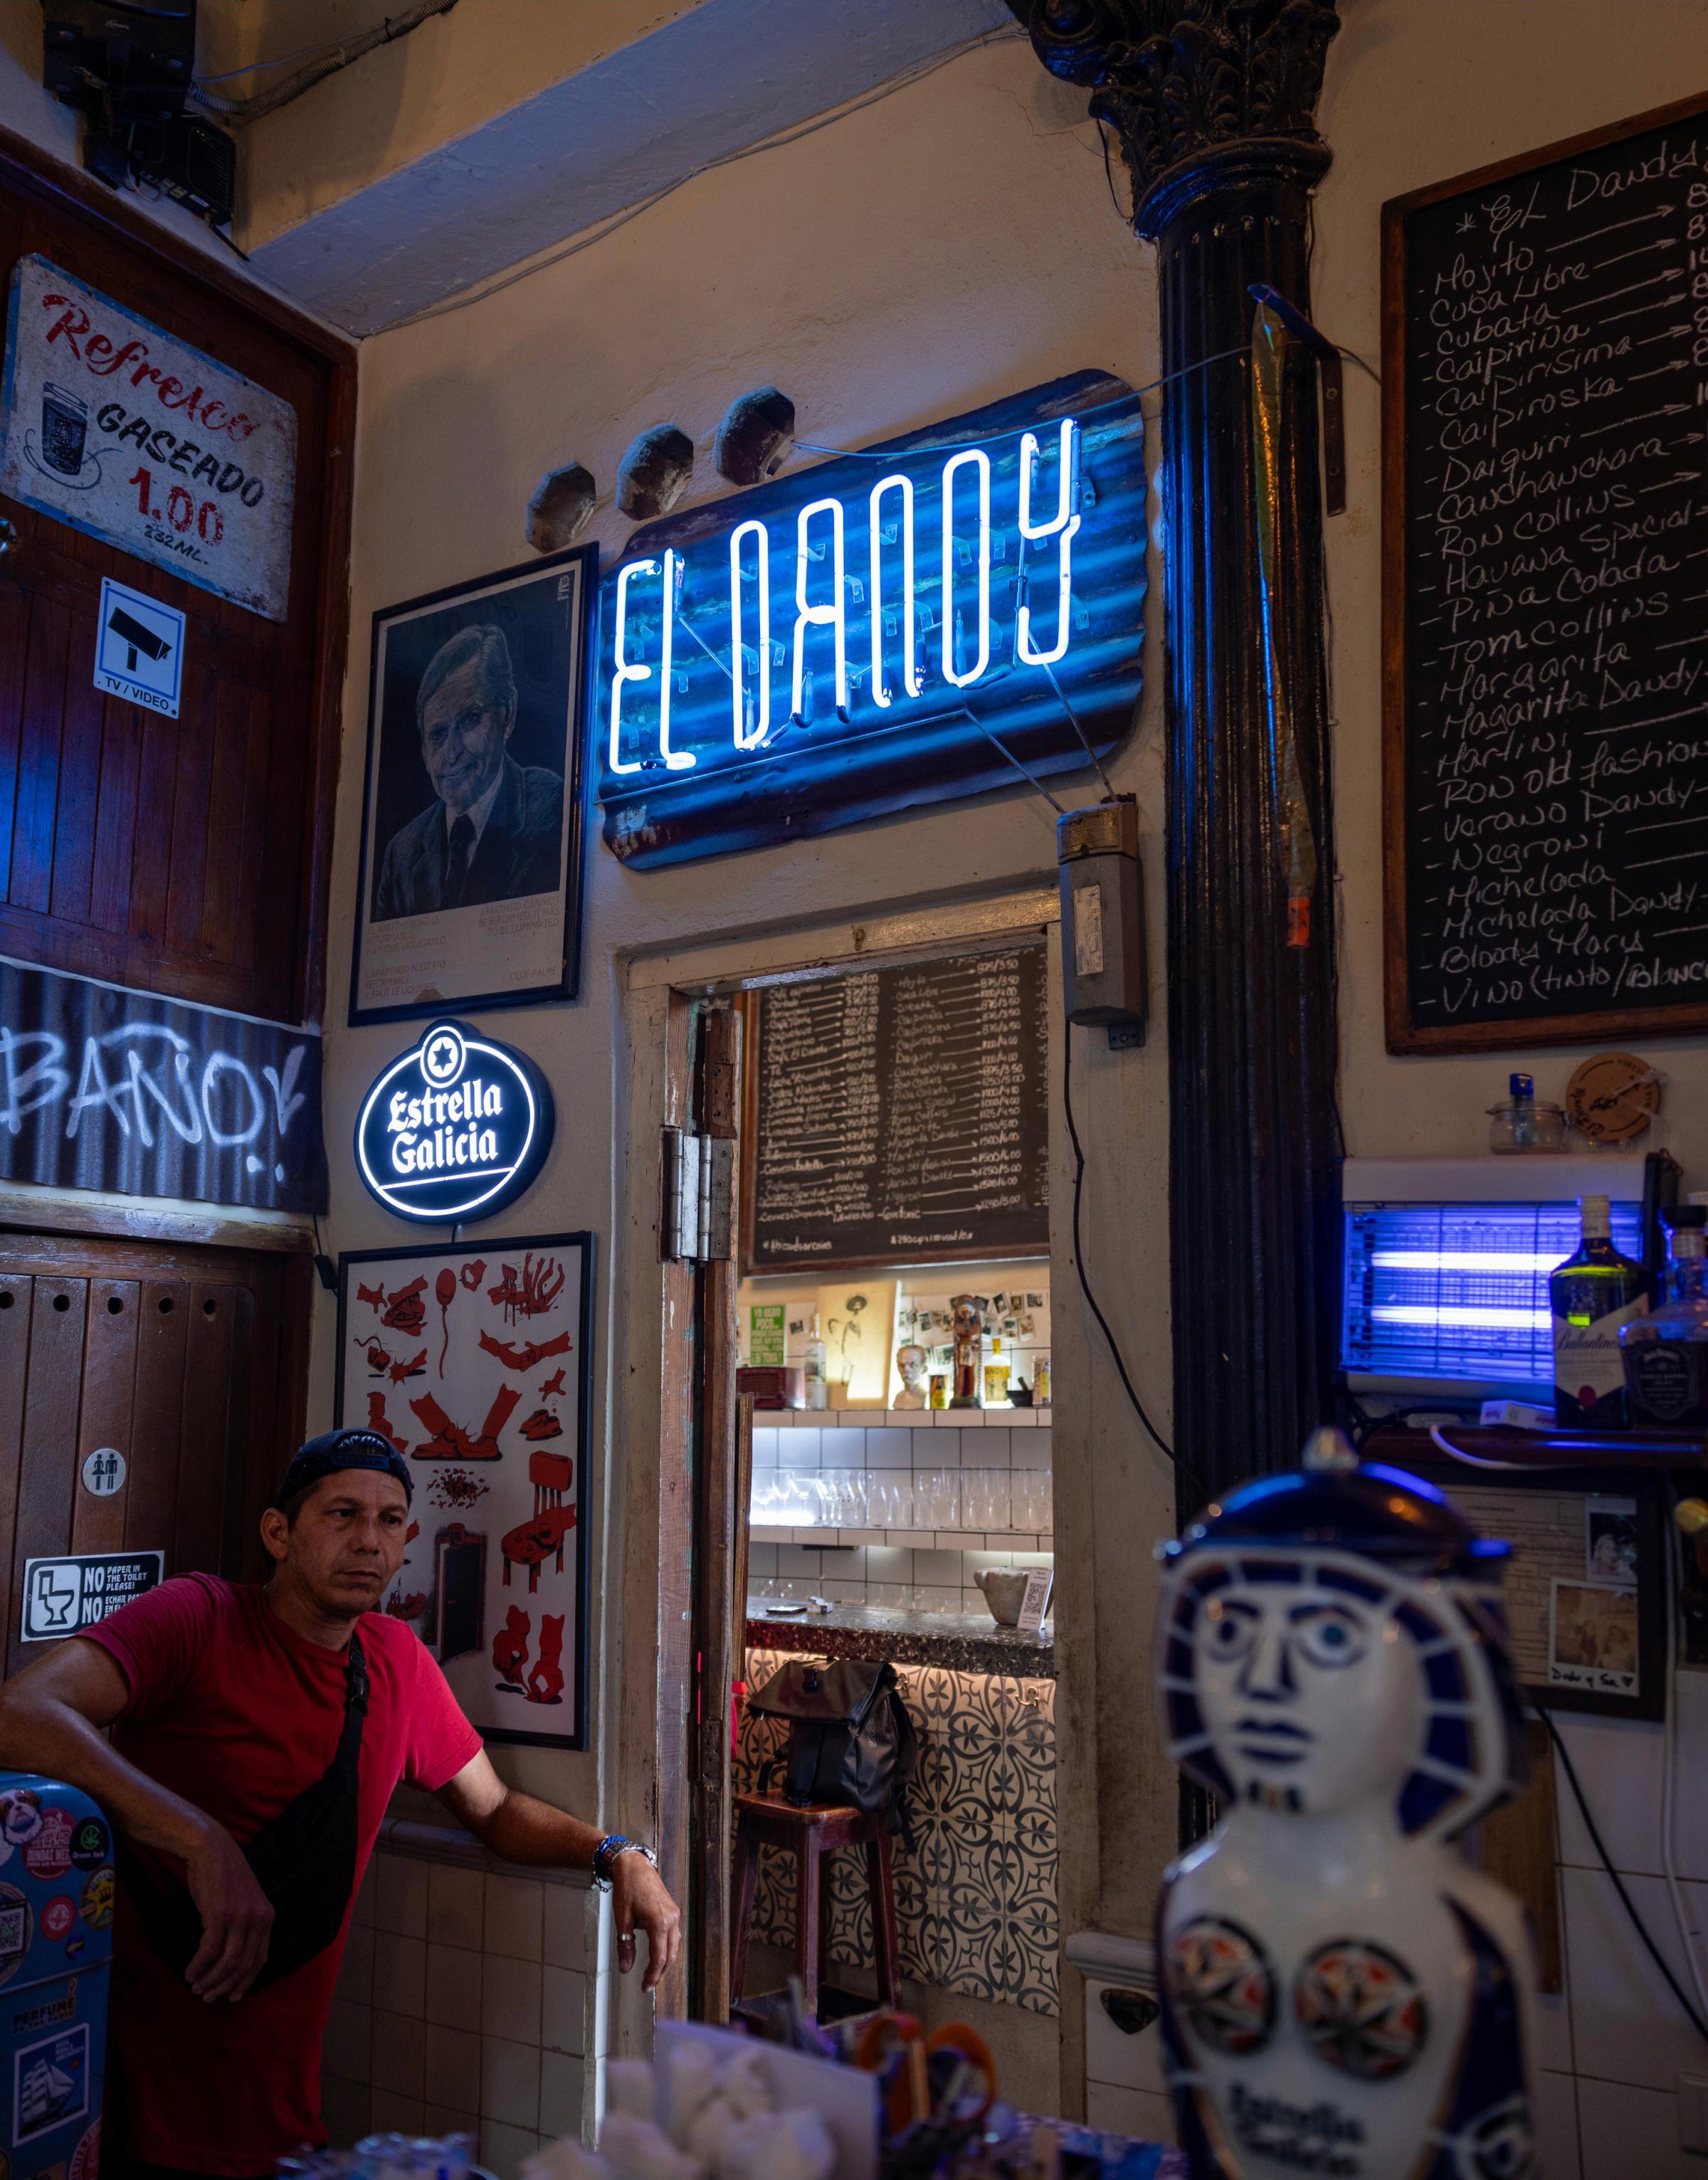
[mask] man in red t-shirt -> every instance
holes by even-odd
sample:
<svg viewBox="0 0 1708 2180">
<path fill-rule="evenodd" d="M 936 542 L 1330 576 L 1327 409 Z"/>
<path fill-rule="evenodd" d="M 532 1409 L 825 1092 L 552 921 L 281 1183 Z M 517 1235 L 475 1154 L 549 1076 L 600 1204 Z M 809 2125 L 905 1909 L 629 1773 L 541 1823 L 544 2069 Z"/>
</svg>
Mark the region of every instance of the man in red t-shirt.
<svg viewBox="0 0 1708 2180">
<path fill-rule="evenodd" d="M 632 1968 L 638 1929 L 649 1941 L 645 1987 L 653 1989 L 680 1951 L 680 1915 L 646 1851 L 504 1786 L 433 1660 L 410 1629 L 377 1609 L 402 1563 L 412 1480 L 391 1444 L 373 1432 L 345 1429 L 310 1442 L 294 1459 L 261 1530 L 275 1571 L 264 1588 L 199 1574 L 174 1578 L 51 1653 L 0 1690 L 0 1765 L 42 1773 L 83 1788 L 116 1823 L 122 1855 L 112 1995 L 109 2143 L 135 2167 L 207 2175 L 260 2176 L 305 2141 L 324 2140 L 318 2107 L 321 2045 L 355 1896 L 392 1792 L 400 1781 L 438 1795 L 456 1819 L 508 1862 L 590 1869 L 613 1890 L 620 1968 Z"/>
</svg>

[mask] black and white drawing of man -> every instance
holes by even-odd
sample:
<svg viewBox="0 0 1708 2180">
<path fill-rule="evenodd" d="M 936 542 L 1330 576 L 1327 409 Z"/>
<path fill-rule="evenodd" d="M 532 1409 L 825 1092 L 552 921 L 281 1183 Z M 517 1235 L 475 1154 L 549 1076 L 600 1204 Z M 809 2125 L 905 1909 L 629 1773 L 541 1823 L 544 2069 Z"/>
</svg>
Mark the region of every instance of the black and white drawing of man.
<svg viewBox="0 0 1708 2180">
<path fill-rule="evenodd" d="M 521 766 L 506 750 L 517 718 L 517 692 L 509 647 L 501 628 L 488 624 L 465 628 L 438 647 L 422 674 L 415 701 L 420 754 L 436 799 L 392 835 L 381 861 L 372 913 L 375 922 L 557 891 L 561 878 L 563 779 L 545 766 Z"/>
</svg>

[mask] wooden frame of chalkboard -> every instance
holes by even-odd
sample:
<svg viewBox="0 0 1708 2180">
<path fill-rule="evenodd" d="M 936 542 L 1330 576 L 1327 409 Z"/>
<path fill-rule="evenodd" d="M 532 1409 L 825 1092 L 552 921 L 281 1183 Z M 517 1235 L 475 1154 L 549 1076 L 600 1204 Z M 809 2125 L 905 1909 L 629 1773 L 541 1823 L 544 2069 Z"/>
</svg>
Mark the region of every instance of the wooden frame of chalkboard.
<svg viewBox="0 0 1708 2180">
<path fill-rule="evenodd" d="M 884 1229 L 881 1244 L 818 1251 L 818 1234 L 789 1236 L 787 1255 L 765 1254 L 758 1234 L 765 1111 L 763 1013 L 773 996 L 794 1005 L 807 992 L 828 999 L 857 979 L 873 980 L 881 995 L 872 1010 L 871 1033 L 875 1049 L 884 1020 L 892 1023 L 897 981 L 940 979 L 964 962 L 995 963 L 1006 955 L 1036 955 L 1019 977 L 1022 1019 L 1011 1054 L 994 1053 L 995 1061 L 1011 1074 L 1019 1109 L 1012 1143 L 974 1145 L 971 1155 L 1006 1156 L 1017 1163 L 1022 1189 L 1029 1175 L 1047 1190 L 1049 1165 L 1049 966 L 1046 936 L 1011 933 L 1000 939 L 968 940 L 929 955 L 768 984 L 745 993 L 740 1264 L 743 1276 L 797 1274 L 805 1279 L 895 1265 L 1041 1258 L 1050 1250 L 1047 1203 L 982 1214 L 977 1208 L 956 1213 L 956 1224 L 917 1234 L 875 1213 L 865 1221 L 848 1219 L 849 1238 L 861 1227 Z M 873 1122 L 872 1164 L 875 1180 L 882 1156 L 882 1120 Z M 1001 1026 L 986 1021 L 978 1043 L 992 1052 L 988 1039 L 1009 1034 Z M 892 1077 L 877 1078 L 875 1056 L 872 1095 L 880 1106 Z M 931 1230 L 931 1217 L 917 1214 L 908 1224 L 912 1229 Z M 1029 1025 L 1023 1017 L 1028 1005 L 1035 1018 Z"/>
<path fill-rule="evenodd" d="M 1457 1053 L 1708 1030 L 1708 852 L 1627 853 L 1623 832 L 1691 825 L 1708 806 L 1708 704 L 1685 701 L 1696 669 L 1687 614 L 1708 596 L 1708 558 L 1695 595 L 1686 525 L 1706 536 L 1708 469 L 1695 422 L 1708 399 L 1708 93 L 1391 200 L 1383 208 L 1383 710 L 1386 1047 L 1396 1053 Z M 1439 426 L 1410 337 L 1415 295 L 1448 230 L 1431 215 L 1452 206 L 1452 234 L 1473 237 L 1434 282 L 1486 315 L 1454 366 L 1484 375 L 1452 377 Z M 1423 586 L 1408 550 L 1427 487 L 1433 487 L 1446 636 L 1428 639 L 1452 655 L 1420 658 Z M 1437 735 L 1432 786 L 1443 783 L 1439 863 L 1410 865 L 1420 818 L 1420 750 Z M 1560 295 L 1629 274 L 1634 284 L 1567 310 Z M 1671 219 L 1679 233 L 1599 239 L 1606 226 Z M 1532 229 L 1582 212 L 1596 228 L 1549 240 Z M 1617 300 L 1620 332 L 1604 317 L 1572 340 L 1554 337 Z M 1633 139 L 1660 137 L 1629 163 L 1605 155 Z M 1639 251 L 1666 256 L 1652 303 L 1634 293 L 1656 284 Z M 1640 315 L 1672 303 L 1668 325 L 1647 333 Z M 1653 719 L 1624 718 L 1621 707 L 1653 697 Z M 1419 897 L 1427 870 L 1444 873 L 1440 895 Z M 1669 201 L 1645 207 L 1639 193 L 1652 182 Z M 1445 456 L 1435 476 L 1419 474 L 1431 454 Z M 1485 332 L 1497 308 L 1512 331 Z M 1651 393 L 1654 409 L 1623 414 Z"/>
</svg>

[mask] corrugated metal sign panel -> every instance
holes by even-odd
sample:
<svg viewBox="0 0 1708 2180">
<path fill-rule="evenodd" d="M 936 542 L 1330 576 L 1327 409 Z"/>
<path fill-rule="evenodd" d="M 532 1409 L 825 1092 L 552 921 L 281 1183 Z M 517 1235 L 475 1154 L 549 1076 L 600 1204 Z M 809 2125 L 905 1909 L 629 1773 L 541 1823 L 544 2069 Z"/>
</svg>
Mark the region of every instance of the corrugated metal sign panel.
<svg viewBox="0 0 1708 2180">
<path fill-rule="evenodd" d="M 1017 761 L 1038 776 L 1088 768 L 1087 740 L 1105 757 L 1131 729 L 1140 690 L 1146 580 L 1145 466 L 1139 401 L 1122 381 L 1088 371 L 865 451 L 840 457 L 645 526 L 602 583 L 595 729 L 606 845 L 637 868 L 809 836 L 920 804 L 1017 784 Z"/>
<path fill-rule="evenodd" d="M 0 1178 L 23 1182 L 292 1211 L 324 1210 L 328 1186 L 321 1111 L 322 1044 L 317 1033 L 0 960 Z"/>
</svg>

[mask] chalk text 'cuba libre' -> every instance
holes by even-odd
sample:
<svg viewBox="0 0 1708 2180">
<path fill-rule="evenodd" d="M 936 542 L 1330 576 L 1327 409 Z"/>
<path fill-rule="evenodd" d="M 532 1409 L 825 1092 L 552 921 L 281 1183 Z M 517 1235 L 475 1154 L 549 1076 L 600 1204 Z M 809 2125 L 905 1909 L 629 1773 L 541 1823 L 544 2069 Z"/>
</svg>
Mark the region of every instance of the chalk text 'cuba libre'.
<svg viewBox="0 0 1708 2180">
<path fill-rule="evenodd" d="M 392 1166 L 399 1173 L 427 1172 L 469 1166 L 491 1166 L 499 1159 L 497 1132 L 475 1126 L 481 1119 L 501 1119 L 504 1110 L 502 1090 L 498 1084 L 483 1082 L 477 1076 L 448 1091 L 430 1091 L 414 1098 L 401 1091 L 394 1092 L 386 1110 Z"/>
<path fill-rule="evenodd" d="M 256 421 L 242 411 L 232 411 L 224 401 L 161 371 L 160 366 L 149 363 L 149 344 L 134 337 L 117 344 L 105 333 L 94 329 L 89 313 L 74 298 L 52 292 L 41 297 L 42 308 L 61 311 L 47 328 L 45 339 L 49 349 L 62 340 L 71 355 L 95 377 L 112 379 L 123 372 L 137 391 L 150 391 L 166 409 L 182 411 L 207 433 L 223 435 L 238 443 L 246 440 L 256 427 Z"/>
<path fill-rule="evenodd" d="M 877 712 L 922 695 L 934 669 L 952 689 L 970 688 L 1000 663 L 991 641 L 993 534 L 991 456 L 982 448 L 960 448 L 944 462 L 935 492 L 922 479 L 917 519 L 914 478 L 900 470 L 878 477 L 861 505 L 829 496 L 802 505 L 796 517 L 792 642 L 773 645 L 772 537 L 759 518 L 741 521 L 728 533 L 726 568 L 713 579 L 721 599 L 727 581 L 727 650 L 732 741 L 737 753 L 758 752 L 785 724 L 811 724 L 815 677 L 808 664 L 809 639 L 831 650 L 835 713 L 848 720 L 853 688 L 864 685 Z M 675 548 L 624 564 L 617 572 L 608 696 L 610 775 L 693 768 L 697 755 L 671 745 L 672 693 L 686 564 Z M 1055 487 L 1044 484 L 1039 436 L 1026 432 L 1019 448 L 1014 663 L 1049 669 L 1066 654 L 1072 630 L 1072 547 L 1081 526 L 1080 427 L 1071 418 L 1060 423 Z M 625 757 L 625 690 L 656 685 L 656 757 Z M 915 585 L 916 541 L 934 497 L 939 501 L 941 572 L 935 584 Z M 659 630 L 657 664 L 631 654 L 631 616 Z M 851 658 L 850 599 L 867 610 L 870 657 Z M 792 653 L 792 673 L 773 697 L 773 669 Z M 1028 545 L 1039 547 L 1036 571 L 1026 563 Z M 921 633 L 936 630 L 937 643 L 922 642 Z"/>
</svg>

